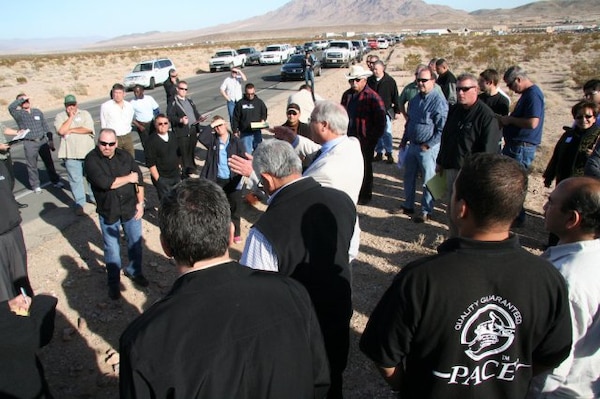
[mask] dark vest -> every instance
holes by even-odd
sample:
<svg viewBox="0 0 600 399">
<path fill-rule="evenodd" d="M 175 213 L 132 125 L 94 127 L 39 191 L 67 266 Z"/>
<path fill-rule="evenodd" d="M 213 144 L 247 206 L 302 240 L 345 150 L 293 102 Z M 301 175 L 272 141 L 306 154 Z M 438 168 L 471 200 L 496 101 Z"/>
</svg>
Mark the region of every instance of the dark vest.
<svg viewBox="0 0 600 399">
<path fill-rule="evenodd" d="M 331 322 L 349 320 L 352 314 L 351 291 L 351 280 L 348 253 L 351 238 L 353 234 L 356 217 L 356 208 L 350 197 L 341 191 L 320 186 L 313 178 L 307 177 L 284 188 L 277 194 L 266 211 L 254 227 L 264 235 L 272 246 L 279 262 L 279 272 L 295 279 L 304 285 L 310 295 L 321 323 L 328 318 Z"/>
</svg>

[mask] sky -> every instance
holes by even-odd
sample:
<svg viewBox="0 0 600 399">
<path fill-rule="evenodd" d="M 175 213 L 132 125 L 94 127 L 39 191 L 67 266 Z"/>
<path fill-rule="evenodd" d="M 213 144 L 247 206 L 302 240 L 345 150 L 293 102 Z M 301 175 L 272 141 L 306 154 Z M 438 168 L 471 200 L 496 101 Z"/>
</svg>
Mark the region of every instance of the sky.
<svg viewBox="0 0 600 399">
<path fill-rule="evenodd" d="M 56 0 L 28 0 L 25 7 L 18 1 L 3 1 L 2 8 L 4 17 L 0 27 L 0 39 L 42 39 L 62 37 L 97 37 L 110 38 L 123 35 L 153 31 L 179 31 L 199 29 L 260 15 L 279 8 L 289 0 L 258 0 L 254 1 L 242 0 L 214 1 L 208 0 L 88 0 L 78 1 Z M 485 3 L 480 0 L 426 0 L 427 3 L 447 5 L 457 9 L 471 11 L 482 8 Z M 503 0 L 501 8 L 510 8 L 529 3 L 535 0 Z"/>
</svg>

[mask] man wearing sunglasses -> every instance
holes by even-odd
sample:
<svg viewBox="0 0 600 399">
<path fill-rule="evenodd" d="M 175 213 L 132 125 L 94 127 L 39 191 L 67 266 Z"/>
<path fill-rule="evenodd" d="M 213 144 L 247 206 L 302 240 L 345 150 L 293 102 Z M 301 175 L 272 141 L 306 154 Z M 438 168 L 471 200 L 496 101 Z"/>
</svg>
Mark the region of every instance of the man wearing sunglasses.
<svg viewBox="0 0 600 399">
<path fill-rule="evenodd" d="M 372 200 L 373 178 L 372 164 L 376 145 L 380 137 L 384 134 L 386 126 L 386 111 L 384 103 L 379 95 L 367 85 L 367 78 L 374 74 L 369 70 L 365 70 L 361 65 L 353 65 L 347 77 L 350 88 L 343 93 L 341 101 L 349 116 L 347 135 L 351 137 L 357 137 L 361 145 L 364 165 L 364 175 L 358 204 L 365 205 Z"/>
<path fill-rule="evenodd" d="M 170 131 L 170 124 L 168 119 L 163 113 L 156 116 L 154 123 L 156 134 L 150 135 L 148 139 L 145 151 L 146 161 L 146 165 L 149 169 L 151 176 L 151 180 L 157 191 L 159 203 L 165 194 L 181 180 L 181 173 L 177 139 L 174 133 Z"/>
<path fill-rule="evenodd" d="M 120 229 L 122 228 L 126 235 L 129 262 L 123 273 L 140 287 L 147 287 L 149 283 L 142 273 L 142 218 L 145 208 L 143 177 L 138 165 L 128 151 L 117 148 L 118 144 L 117 135 L 113 129 L 105 128 L 100 131 L 97 147 L 86 156 L 84 166 L 97 202 L 97 211 L 104 243 L 104 257 L 108 280 L 108 294 L 110 299 L 116 300 L 120 298 L 120 272 L 122 268 L 120 252 Z"/>
<path fill-rule="evenodd" d="M 307 124 L 300 121 L 301 114 L 300 105 L 293 103 L 288 105 L 286 112 L 287 120 L 282 126 L 286 126 L 293 130 L 297 134 L 309 138 L 311 137 L 310 126 Z"/>
<path fill-rule="evenodd" d="M 498 153 L 498 144 L 501 138 L 501 133 L 494 112 L 478 98 L 478 80 L 473 74 L 460 74 L 457 79 L 456 91 L 458 104 L 450 109 L 447 120 L 442 133 L 440 149 L 436 163 L 436 173 L 445 175 L 447 190 L 446 200 L 449 205 L 452 195 L 452 190 L 454 181 L 467 156 L 477 152 Z M 450 237 L 456 237 L 458 232 L 447 210 Z"/>
<path fill-rule="evenodd" d="M 504 74 L 503 79 L 509 89 L 521 95 L 512 113 L 506 116 L 497 116 L 503 128 L 503 133 L 505 145 L 501 153 L 517 160 L 524 168 L 529 169 L 534 160 L 537 147 L 541 142 L 544 120 L 544 96 L 540 88 L 531 81 L 525 70 L 518 66 L 511 66 Z M 523 208 L 512 227 L 520 227 L 524 225 L 526 215 Z"/>
<path fill-rule="evenodd" d="M 406 148 L 404 183 L 405 201 L 398 212 L 410 215 L 416 213 L 414 208 L 417 176 L 420 172 L 423 179 L 423 194 L 421 204 L 421 213 L 413 218 L 414 223 L 422 223 L 428 221 L 434 209 L 434 199 L 430 192 L 425 188 L 425 184 L 435 175 L 435 168 L 437 156 L 439 151 L 442 132 L 448 113 L 448 104 L 446 98 L 435 89 L 435 83 L 436 75 L 432 67 L 422 69 L 418 74 L 416 80 L 419 93 L 409 101 L 408 110 L 408 118 L 405 128 L 405 132 L 400 144 L 400 148 Z"/>
</svg>

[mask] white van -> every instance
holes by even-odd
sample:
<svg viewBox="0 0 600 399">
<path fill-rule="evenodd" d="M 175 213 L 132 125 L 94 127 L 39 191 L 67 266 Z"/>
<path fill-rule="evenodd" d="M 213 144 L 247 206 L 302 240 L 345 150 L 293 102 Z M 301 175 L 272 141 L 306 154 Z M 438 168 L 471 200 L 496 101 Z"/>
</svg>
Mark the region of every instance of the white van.
<svg viewBox="0 0 600 399">
<path fill-rule="evenodd" d="M 161 84 L 168 78 L 170 69 L 176 69 L 173 63 L 170 59 L 164 58 L 166 59 L 158 59 L 143 61 L 139 63 L 133 68 L 132 72 L 125 76 L 124 81 L 124 85 L 126 89 L 131 89 L 138 84 L 144 86 L 145 88 L 152 89 L 157 85 Z"/>
</svg>

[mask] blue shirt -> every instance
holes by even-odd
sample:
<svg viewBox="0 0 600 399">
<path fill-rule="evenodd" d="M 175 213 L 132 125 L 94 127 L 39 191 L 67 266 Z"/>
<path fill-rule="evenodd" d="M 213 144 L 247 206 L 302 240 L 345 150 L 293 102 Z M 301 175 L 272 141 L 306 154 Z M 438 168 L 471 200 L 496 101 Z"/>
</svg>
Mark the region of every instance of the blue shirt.
<svg viewBox="0 0 600 399">
<path fill-rule="evenodd" d="M 543 130 L 544 114 L 544 95 L 537 85 L 533 85 L 522 93 L 516 105 L 514 111 L 509 115 L 519 118 L 539 118 L 539 122 L 536 128 L 532 129 L 525 129 L 512 125 L 504 126 L 503 130 L 503 134 L 506 142 L 514 141 L 525 142 L 536 145 L 540 145 Z"/>
<path fill-rule="evenodd" d="M 432 147 L 440 143 L 442 131 L 446 121 L 449 107 L 446 98 L 435 89 L 424 95 L 420 93 L 416 95 L 409 101 L 408 110 L 408 120 L 406 126 L 405 133 L 402 142 L 409 141 L 414 144 L 425 144 Z"/>
<path fill-rule="evenodd" d="M 228 164 L 228 159 L 227 148 L 229 144 L 229 134 L 226 142 L 221 142 L 219 138 L 219 148 L 218 163 L 218 167 L 217 178 L 222 179 L 230 179 L 231 173 Z"/>
</svg>

